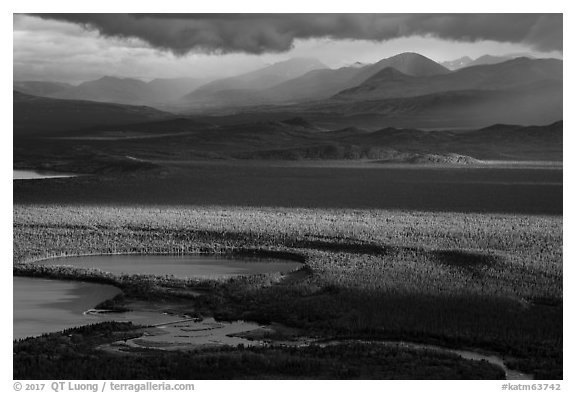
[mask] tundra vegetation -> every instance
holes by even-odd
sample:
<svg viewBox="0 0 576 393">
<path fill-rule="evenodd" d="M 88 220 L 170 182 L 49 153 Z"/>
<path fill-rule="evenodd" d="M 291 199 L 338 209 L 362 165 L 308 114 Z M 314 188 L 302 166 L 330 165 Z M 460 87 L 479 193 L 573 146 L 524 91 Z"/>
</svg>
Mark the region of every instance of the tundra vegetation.
<svg viewBox="0 0 576 393">
<path fill-rule="evenodd" d="M 503 376 L 487 364 L 471 370 L 469 362 L 446 355 L 367 346 L 360 340 L 396 340 L 435 344 L 456 348 L 473 348 L 502 354 L 510 368 L 522 370 L 540 379 L 562 378 L 562 216 L 553 216 L 349 209 L 263 208 L 243 207 L 40 205 L 14 205 L 14 274 L 106 282 L 122 287 L 124 296 L 113 301 L 120 308 L 128 299 L 181 300 L 191 315 L 212 316 L 221 320 L 244 320 L 281 324 L 307 336 L 335 340 L 358 339 L 358 343 L 338 345 L 330 348 L 248 348 L 199 350 L 199 354 L 139 354 L 138 359 L 107 361 L 109 355 L 93 356 L 97 346 L 118 332 L 132 330 L 124 325 L 109 325 L 15 342 L 14 376 L 43 378 L 46 374 L 32 372 L 44 368 L 51 378 L 108 377 L 119 361 L 135 364 L 125 376 L 137 378 L 155 370 L 168 370 L 163 378 L 317 377 L 386 378 L 495 378 Z M 240 277 L 224 280 L 181 279 L 171 276 L 114 276 L 100 271 L 44 266 L 30 262 L 56 256 L 107 253 L 196 253 L 200 252 L 281 256 L 306 263 L 299 273 L 286 276 L 275 274 Z M 41 355 L 43 348 L 61 345 L 49 360 Z M 185 360 L 190 369 L 172 368 Z M 190 296 L 190 292 L 201 290 L 201 296 Z M 223 374 L 237 366 L 238 373 Z"/>
<path fill-rule="evenodd" d="M 160 353 L 152 351 L 124 356 L 106 354 L 94 349 L 98 344 L 134 336 L 131 332 L 134 328 L 130 324 L 109 322 L 67 330 L 60 334 L 50 334 L 37 339 L 21 340 L 15 344 L 16 352 L 14 370 L 14 379 L 47 379 L 51 378 L 72 379 L 99 379 L 104 375 L 111 379 L 248 379 L 258 378 L 277 379 L 313 378 L 330 379 L 502 379 L 503 370 L 487 363 L 463 360 L 457 356 L 438 353 L 433 351 L 419 351 L 365 344 L 345 344 L 324 348 L 317 346 L 302 348 L 233 348 L 227 347 L 171 353 Z M 51 358 L 45 357 L 45 353 L 51 353 Z"/>
</svg>

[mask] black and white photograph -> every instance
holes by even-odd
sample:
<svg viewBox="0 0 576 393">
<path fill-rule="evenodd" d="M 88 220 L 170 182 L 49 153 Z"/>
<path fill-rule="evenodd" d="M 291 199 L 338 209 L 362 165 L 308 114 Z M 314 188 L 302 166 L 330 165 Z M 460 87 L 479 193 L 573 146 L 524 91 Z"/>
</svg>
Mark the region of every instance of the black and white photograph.
<svg viewBox="0 0 576 393">
<path fill-rule="evenodd" d="M 201 381 L 338 380 L 500 380 L 485 391 L 528 390 L 565 390 L 563 271 L 563 13 L 523 13 L 519 2 L 518 13 L 386 13 L 377 7 L 371 13 L 289 12 L 237 12 L 195 13 L 193 1 L 186 12 L 144 13 L 135 5 L 132 13 L 11 13 L 13 54 L 12 147 L 6 146 L 13 168 L 10 235 L 4 240 L 12 249 L 12 382 L 15 391 L 91 391 L 132 390 L 120 381 L 156 381 L 168 390 L 213 391 Z M 39 381 L 68 381 L 65 386 L 28 383 Z M 146 384 L 139 391 L 158 391 Z"/>
</svg>

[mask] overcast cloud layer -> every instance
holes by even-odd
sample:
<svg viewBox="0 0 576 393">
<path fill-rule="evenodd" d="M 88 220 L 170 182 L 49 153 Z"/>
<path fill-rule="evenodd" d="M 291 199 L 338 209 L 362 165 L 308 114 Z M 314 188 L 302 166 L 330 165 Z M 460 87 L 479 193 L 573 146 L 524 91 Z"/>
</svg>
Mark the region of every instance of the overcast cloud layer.
<svg viewBox="0 0 576 393">
<path fill-rule="evenodd" d="M 242 53 L 257 54 L 286 52 L 293 47 L 295 40 L 320 38 L 383 41 L 410 36 L 429 36 L 462 42 L 473 42 L 485 40 L 508 43 L 520 43 L 541 52 L 562 51 L 562 40 L 563 20 L 560 14 L 345 14 L 127 14 L 36 14 L 43 18 L 75 23 L 87 29 L 95 30 L 105 37 L 137 38 L 158 49 L 169 51 L 179 56 L 190 52 L 221 53 Z"/>
<path fill-rule="evenodd" d="M 13 28 L 13 76 L 15 80 L 63 81 L 75 84 L 107 75 L 142 79 L 191 77 L 206 80 L 236 75 L 295 57 L 315 58 L 334 69 L 358 62 L 371 63 L 404 52 L 416 52 L 439 62 L 466 56 L 473 58 L 488 54 L 497 56 L 514 55 L 525 55 L 537 57 L 562 57 L 561 17 L 553 15 L 489 15 L 465 15 L 460 17 L 440 15 L 326 15 L 201 15 L 201 19 L 187 15 L 134 16 L 114 14 L 82 16 L 66 15 L 36 16 L 15 14 Z M 441 20 L 452 21 L 442 26 L 446 31 L 449 24 L 455 31 L 456 19 L 468 30 L 477 30 L 476 34 L 464 37 L 459 41 L 427 35 L 403 36 L 415 30 L 430 30 L 429 25 L 439 24 Z M 385 19 L 390 23 L 387 28 L 393 34 L 392 24 L 405 26 L 395 32 L 396 38 L 384 40 L 342 38 L 327 36 L 308 38 L 296 38 L 304 35 L 313 36 L 333 30 L 333 36 L 373 36 Z M 522 42 L 512 42 L 483 39 L 472 42 L 472 37 L 487 36 L 502 37 L 493 26 L 503 17 L 507 23 L 508 37 L 514 37 Z M 109 26 L 104 34 L 93 25 L 80 23 L 81 18 L 87 24 L 92 17 L 104 21 L 119 31 L 113 32 Z M 257 30 L 265 37 L 279 35 L 285 38 L 275 40 L 267 39 L 255 40 Z M 314 26 L 305 34 L 305 25 L 311 22 L 311 18 L 324 23 Z M 185 29 L 186 24 L 205 26 L 204 30 Z M 292 46 L 286 51 L 279 51 L 283 46 Z M 536 21 L 531 27 L 527 27 L 530 21 Z"/>
</svg>

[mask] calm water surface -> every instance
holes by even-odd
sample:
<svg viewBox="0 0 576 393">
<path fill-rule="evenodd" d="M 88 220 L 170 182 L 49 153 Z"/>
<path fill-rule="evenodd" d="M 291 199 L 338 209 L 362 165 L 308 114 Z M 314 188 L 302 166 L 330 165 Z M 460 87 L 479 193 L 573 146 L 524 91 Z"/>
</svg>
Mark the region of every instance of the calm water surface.
<svg viewBox="0 0 576 393">
<path fill-rule="evenodd" d="M 107 321 L 130 322 L 141 325 L 152 325 L 172 323 L 183 318 L 179 316 L 150 311 L 133 311 L 122 313 L 91 313 L 87 312 L 103 301 L 112 298 L 122 291 L 114 286 L 93 283 L 36 278 L 20 277 L 13 277 L 13 331 L 14 339 L 36 336 L 75 327 Z"/>
<path fill-rule="evenodd" d="M 84 311 L 92 308 L 102 301 L 109 299 L 120 293 L 120 289 L 112 286 L 92 283 L 21 277 L 13 277 L 13 325 L 14 339 L 40 335 L 44 333 L 57 331 L 91 323 L 95 323 L 99 321 L 97 316 L 84 315 Z"/>
<path fill-rule="evenodd" d="M 175 322 L 180 317 L 154 312 L 134 312 L 101 314 L 85 313 L 104 300 L 109 299 L 122 292 L 114 286 L 82 282 L 34 278 L 14 277 L 13 299 L 14 303 L 13 326 L 15 339 L 39 335 L 78 326 L 110 320 L 121 321 L 129 321 L 139 324 L 152 325 Z M 176 256 L 172 255 L 108 255 L 96 256 L 71 257 L 51 259 L 40 263 L 53 266 L 60 265 L 73 266 L 79 268 L 94 268 L 116 274 L 139 274 L 168 275 L 185 278 L 201 277 L 208 278 L 217 278 L 277 272 L 286 273 L 300 268 L 302 264 L 297 262 L 275 259 L 243 258 L 226 258 L 217 256 L 199 255 Z"/>
<path fill-rule="evenodd" d="M 40 263 L 51 266 L 62 265 L 88 269 L 92 268 L 115 274 L 130 274 L 171 275 L 181 278 L 218 278 L 279 272 L 286 273 L 302 267 L 301 263 L 286 260 L 274 259 L 227 257 L 208 255 L 186 255 L 182 256 L 172 255 L 106 255 L 102 256 L 90 256 L 55 258 Z"/>
<path fill-rule="evenodd" d="M 43 172 L 32 170 L 13 170 L 13 180 L 32 179 L 60 178 L 72 177 L 79 176 L 75 174 L 66 173 L 48 172 L 41 171 Z"/>
</svg>

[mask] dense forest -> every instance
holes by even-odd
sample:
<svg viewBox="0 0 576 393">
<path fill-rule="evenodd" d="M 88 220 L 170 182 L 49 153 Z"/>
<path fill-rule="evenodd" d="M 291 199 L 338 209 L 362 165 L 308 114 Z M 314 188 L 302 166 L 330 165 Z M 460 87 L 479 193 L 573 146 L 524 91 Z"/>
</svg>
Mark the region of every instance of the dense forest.
<svg viewBox="0 0 576 393">
<path fill-rule="evenodd" d="M 284 347 L 244 348 L 223 347 L 216 349 L 206 349 L 187 352 L 154 350 L 140 351 L 118 355 L 106 353 L 95 348 L 101 344 L 136 336 L 133 325 L 126 323 L 102 323 L 19 341 L 14 343 L 14 379 L 230 379 L 387 379 L 504 379 L 504 371 L 485 362 L 466 361 L 456 356 L 429 351 L 409 350 L 393 347 L 364 344 L 345 344 L 326 347 L 314 346 L 303 348 Z"/>
</svg>

